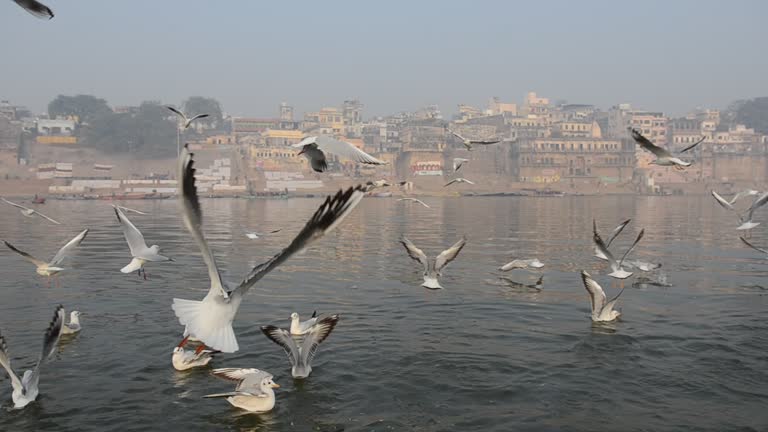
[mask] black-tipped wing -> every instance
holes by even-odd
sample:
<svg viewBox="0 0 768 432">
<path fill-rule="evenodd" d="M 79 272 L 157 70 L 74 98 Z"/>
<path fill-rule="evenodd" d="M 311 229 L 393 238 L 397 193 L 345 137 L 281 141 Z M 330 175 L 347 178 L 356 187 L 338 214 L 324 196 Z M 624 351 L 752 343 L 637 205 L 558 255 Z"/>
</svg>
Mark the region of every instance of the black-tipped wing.
<svg viewBox="0 0 768 432">
<path fill-rule="evenodd" d="M 48 264 L 43 261 L 38 259 L 27 253 L 18 249 L 8 242 L 4 240 L 4 243 L 8 248 L 22 256 L 25 259 L 30 262 L 39 267 Z"/>
<path fill-rule="evenodd" d="M 636 246 L 643 237 L 644 235 L 644 229 L 642 229 L 636 238 L 636 239 L 629 249 L 626 251 L 619 262 L 620 267 L 624 260 L 629 254 Z"/>
<path fill-rule="evenodd" d="M 741 241 L 749 247 L 755 250 L 763 253 L 768 255 L 768 250 L 758 247 L 752 244 L 743 237 L 739 237 Z"/>
<path fill-rule="evenodd" d="M 631 129 L 631 135 L 634 140 L 644 149 L 650 152 L 659 158 L 667 158 L 672 156 L 670 152 L 667 150 L 654 144 L 649 140 L 643 136 L 640 132 L 634 129 Z"/>
<path fill-rule="evenodd" d="M 54 14 L 50 8 L 39 2 L 34 0 L 13 0 L 15 3 L 23 8 L 32 15 L 42 19 L 52 19 L 54 16 Z"/>
<path fill-rule="evenodd" d="M 491 139 L 489 140 L 470 140 L 470 143 L 473 144 L 486 145 L 495 144 L 501 142 L 501 140 L 499 139 Z"/>
<path fill-rule="evenodd" d="M 597 233 L 596 226 L 593 219 L 593 240 L 597 248 L 607 259 L 613 266 L 616 262 L 615 258 L 608 249 L 598 232 Z"/>
<path fill-rule="evenodd" d="M 631 221 L 631 219 L 628 219 L 624 221 L 613 230 L 610 235 L 607 242 L 606 246 L 609 247 L 613 241 L 623 230 Z"/>
<path fill-rule="evenodd" d="M 166 108 L 173 112 L 181 118 L 186 122 L 187 120 L 186 116 L 184 113 L 177 109 L 171 106 L 166 106 Z"/>
<path fill-rule="evenodd" d="M 439 271 L 443 268 L 449 263 L 455 259 L 466 244 L 466 237 L 462 237 L 461 239 L 448 249 L 442 252 L 436 257 L 435 264 L 435 271 Z"/>
<path fill-rule="evenodd" d="M 415 246 L 408 238 L 404 237 L 399 241 L 405 248 L 409 256 L 414 260 L 422 264 L 426 272 L 429 266 L 428 262 L 428 258 L 424 252 L 420 249 Z"/>
<path fill-rule="evenodd" d="M 74 249 L 80 245 L 87 235 L 90 229 L 86 229 L 81 232 L 75 237 L 67 243 L 58 251 L 49 264 L 54 266 L 60 264 Z"/>
<path fill-rule="evenodd" d="M 595 316 L 599 315 L 606 303 L 606 297 L 604 291 L 600 285 L 592 278 L 590 274 L 583 270 L 581 273 L 583 284 L 590 297 L 592 315 Z"/>
<path fill-rule="evenodd" d="M 301 360 L 304 365 L 309 365 L 314 357 L 320 344 L 330 335 L 340 318 L 338 314 L 336 314 L 323 318 L 316 324 L 312 328 L 302 343 L 301 350 Z"/>
<path fill-rule="evenodd" d="M 289 331 L 270 325 L 266 326 L 262 326 L 261 329 L 265 336 L 276 344 L 283 348 L 292 366 L 296 366 L 300 360 L 300 355 L 299 348 Z"/>
<path fill-rule="evenodd" d="M 752 204 L 747 211 L 748 220 L 752 220 L 753 215 L 754 211 L 765 205 L 768 201 L 768 191 L 759 196 Z"/>
<path fill-rule="evenodd" d="M 22 383 L 18 377 L 13 370 L 11 364 L 6 341 L 3 335 L 0 333 L 0 365 L 5 369 L 8 374 L 10 378 L 12 387 L 14 391 L 22 391 L 23 387 Z"/>
<path fill-rule="evenodd" d="M 28 389 L 34 388 L 38 387 L 41 365 L 50 358 L 55 351 L 61 337 L 62 332 L 65 319 L 65 314 L 63 306 L 59 305 L 55 309 L 53 317 L 44 335 L 43 346 L 41 354 L 27 384 Z"/>
<path fill-rule="evenodd" d="M 704 141 L 706 137 L 702 137 L 700 140 L 689 146 L 679 151 L 680 154 L 684 153 L 696 147 L 702 142 Z"/>
<path fill-rule="evenodd" d="M 364 196 L 364 187 L 360 185 L 344 190 L 340 190 L 332 197 L 328 197 L 316 211 L 301 231 L 287 247 L 267 261 L 255 267 L 251 271 L 236 289 L 244 293 L 254 284 L 272 270 L 291 257 L 336 228 L 353 210 L 357 206 Z"/>
<path fill-rule="evenodd" d="M 722 207 L 732 211 L 736 211 L 732 204 L 726 200 L 715 191 L 713 190 L 712 189 L 711 194 L 715 199 Z"/>
<path fill-rule="evenodd" d="M 121 225 L 122 230 L 132 255 L 133 256 L 137 256 L 147 249 L 146 243 L 142 233 L 138 229 L 123 213 L 120 207 L 114 205 L 114 210 L 117 218 Z"/>
<path fill-rule="evenodd" d="M 190 119 L 189 122 L 190 123 L 191 123 L 198 119 L 205 118 L 209 117 L 211 115 L 207 114 L 198 114 Z"/>
</svg>

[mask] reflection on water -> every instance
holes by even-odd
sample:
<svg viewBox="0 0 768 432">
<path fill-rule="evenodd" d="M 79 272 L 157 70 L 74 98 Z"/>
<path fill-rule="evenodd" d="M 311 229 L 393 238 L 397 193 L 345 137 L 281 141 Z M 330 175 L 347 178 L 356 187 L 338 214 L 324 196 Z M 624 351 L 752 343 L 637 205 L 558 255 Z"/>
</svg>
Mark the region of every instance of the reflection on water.
<svg viewBox="0 0 768 432">
<path fill-rule="evenodd" d="M 208 290 L 208 278 L 198 251 L 180 224 L 176 202 L 136 202 L 133 206 L 152 215 L 131 217 L 150 244 L 158 244 L 176 263 L 149 264 L 150 281 L 118 272 L 128 259 L 128 249 L 109 205 L 99 202 L 49 202 L 45 213 L 65 223 L 61 227 L 35 223 L 8 209 L 0 208 L 0 237 L 35 255 L 48 256 L 85 226 L 92 231 L 61 277 L 61 287 L 48 287 L 31 265 L 7 250 L 1 252 L 0 324 L 17 371 L 34 366 L 51 309 L 58 303 L 84 312 L 82 333 L 63 344 L 42 372 L 40 400 L 23 411 L 0 410 L 0 430 L 76 430 L 99 425 L 100 430 L 245 430 L 249 431 L 534 430 L 766 430 L 768 318 L 765 299 L 768 262 L 741 244 L 731 227 L 733 217 L 707 198 L 628 197 L 431 199 L 431 210 L 390 199 L 368 199 L 333 233 L 259 282 L 246 299 L 234 324 L 242 351 L 216 357 L 212 367 L 256 367 L 273 373 L 278 384 L 276 410 L 266 415 L 245 414 L 221 400 L 201 399 L 204 394 L 231 390 L 233 384 L 210 376 L 210 368 L 176 373 L 169 360 L 182 331 L 169 308 L 173 297 L 201 299 Z M 287 244 L 318 205 L 319 199 L 260 201 L 216 199 L 203 201 L 206 234 L 228 278 L 236 280 Z M 605 264 L 592 258 L 591 231 L 592 217 L 607 228 L 627 218 L 633 219 L 614 247 L 624 251 L 642 227 L 647 233 L 633 255 L 639 259 L 663 263 L 662 272 L 633 276 L 619 302 L 623 317 L 615 323 L 590 323 L 589 301 L 577 272 L 590 271 L 611 297 L 618 291 L 607 277 Z M 259 325 L 288 325 L 290 312 L 340 313 L 343 318 L 315 361 L 311 378 L 294 382 L 284 352 L 262 335 Z M 397 241 L 404 234 L 425 251 L 442 251 L 466 233 L 469 242 L 457 259 L 445 269 L 440 292 L 421 289 L 421 269 L 412 262 Z M 535 257 L 546 263 L 541 272 L 500 273 L 495 269 L 515 257 Z M 245 237 L 246 229 L 283 228 L 280 232 L 255 240 Z M 6 378 L 0 391 L 2 406 L 10 406 L 10 386 Z M 758 227 L 753 243 L 768 245 L 768 235 Z"/>
</svg>

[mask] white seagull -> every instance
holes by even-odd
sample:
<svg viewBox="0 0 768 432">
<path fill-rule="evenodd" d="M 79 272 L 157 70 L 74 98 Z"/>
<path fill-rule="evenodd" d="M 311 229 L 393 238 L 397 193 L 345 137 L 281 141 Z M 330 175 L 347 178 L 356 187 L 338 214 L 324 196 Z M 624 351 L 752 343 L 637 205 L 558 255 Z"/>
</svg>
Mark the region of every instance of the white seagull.
<svg viewBox="0 0 768 432">
<path fill-rule="evenodd" d="M 350 187 L 346 191 L 341 190 L 332 197 L 327 197 L 302 230 L 287 247 L 267 261 L 257 266 L 238 284 L 225 283 L 219 271 L 213 254 L 205 239 L 202 229 L 202 214 L 195 184 L 193 156 L 186 145 L 181 154 L 179 164 L 179 194 L 182 206 L 182 215 L 184 223 L 202 253 L 210 281 L 210 290 L 202 301 L 189 300 L 174 298 L 172 307 L 181 325 L 185 326 L 185 334 L 194 337 L 213 349 L 228 353 L 236 352 L 239 348 L 232 326 L 233 322 L 244 296 L 255 283 L 294 254 L 299 252 L 338 226 L 362 200 L 364 193 L 362 186 Z"/>
<path fill-rule="evenodd" d="M 288 330 L 283 329 L 273 326 L 262 326 L 261 330 L 272 341 L 284 349 L 288 357 L 292 367 L 291 372 L 293 378 L 303 379 L 308 377 L 312 370 L 311 363 L 316 353 L 319 346 L 330 334 L 337 324 L 339 319 L 339 315 L 332 315 L 323 318 L 316 323 L 303 338 L 294 338 Z"/>
<path fill-rule="evenodd" d="M 459 171 L 459 170 L 465 163 L 469 162 L 469 159 L 463 158 L 454 158 L 453 161 L 453 169 L 454 173 Z"/>
<path fill-rule="evenodd" d="M 326 153 L 335 154 L 342 157 L 350 159 L 356 162 L 365 164 L 382 165 L 387 163 L 371 156 L 349 143 L 326 136 L 311 136 L 304 139 L 297 144 L 291 146 L 297 148 L 302 148 L 298 154 L 303 155 L 308 159 L 313 170 L 317 172 L 324 172 L 327 168 Z"/>
<path fill-rule="evenodd" d="M 125 212 L 130 212 L 135 213 L 141 215 L 148 215 L 148 213 L 144 212 L 124 206 L 118 205 L 113 206 Z"/>
<path fill-rule="evenodd" d="M 82 327 L 79 319 L 82 313 L 78 311 L 72 311 L 70 314 L 70 323 L 64 323 L 62 329 L 62 335 L 70 335 L 78 333 L 81 331 Z"/>
<path fill-rule="evenodd" d="M 51 19 L 55 16 L 52 10 L 43 4 L 35 0 L 13 0 L 15 3 L 23 8 L 32 15 L 42 19 Z"/>
<path fill-rule="evenodd" d="M 205 395 L 204 398 L 225 398 L 232 405 L 250 412 L 260 413 L 267 412 L 273 409 L 275 404 L 275 398 L 274 389 L 281 387 L 273 381 L 273 376 L 267 372 L 252 368 L 222 368 L 220 369 L 215 369 L 211 372 L 217 377 L 237 382 L 236 391 L 223 393 Z"/>
<path fill-rule="evenodd" d="M 38 275 L 48 277 L 50 283 L 50 277 L 55 275 L 64 270 L 64 268 L 59 267 L 61 263 L 83 240 L 86 236 L 89 230 L 85 229 L 74 238 L 64 245 L 49 262 L 42 261 L 27 253 L 18 249 L 8 242 L 4 241 L 6 246 L 13 251 L 21 255 L 22 257 L 36 266 L 36 272 Z"/>
<path fill-rule="evenodd" d="M 0 363 L 9 375 L 12 388 L 12 399 L 14 403 L 14 408 L 19 409 L 23 408 L 36 399 L 39 393 L 38 387 L 40 374 L 40 369 L 43 363 L 51 357 L 57 346 L 60 339 L 64 320 L 64 313 L 63 306 L 59 305 L 55 310 L 54 315 L 45 333 L 42 352 L 34 368 L 30 370 L 25 371 L 20 380 L 13 370 L 8 353 L 7 343 L 4 337 L 0 333 Z"/>
<path fill-rule="evenodd" d="M 255 231 L 249 231 L 245 233 L 246 237 L 252 240 L 258 239 L 261 237 L 266 235 L 266 233 L 262 233 Z M 275 230 L 270 231 L 267 233 L 272 234 L 277 233 L 281 231 L 281 229 L 277 229 Z"/>
<path fill-rule="evenodd" d="M 627 219 L 617 226 L 611 233 L 606 244 L 606 248 L 609 248 L 614 239 L 616 238 L 631 221 L 631 219 Z M 595 257 L 604 260 L 608 259 L 596 245 L 595 250 Z M 593 218 L 593 233 L 597 231 L 596 222 Z"/>
<path fill-rule="evenodd" d="M 516 259 L 498 268 L 498 270 L 503 271 L 507 271 L 515 269 L 525 269 L 532 268 L 537 269 L 542 267 L 545 265 L 541 261 L 536 258 L 531 259 Z"/>
<path fill-rule="evenodd" d="M 744 215 L 739 215 L 733 204 L 737 198 L 734 198 L 730 203 L 714 191 L 711 191 L 712 195 L 721 206 L 736 213 L 739 218 L 741 225 L 736 228 L 738 230 L 749 230 L 761 224 L 758 222 L 753 222 L 752 220 L 754 211 L 768 203 L 768 192 L 759 195 L 746 211 L 746 219 Z"/>
<path fill-rule="evenodd" d="M 621 259 L 622 260 L 617 261 L 607 248 L 597 231 L 594 231 L 593 236 L 593 240 L 600 252 L 608 258 L 612 272 L 608 275 L 617 279 L 623 280 L 634 274 L 623 269 L 622 264 L 628 255 L 637 245 L 644 235 L 644 229 L 641 230 L 636 239 L 629 249 L 624 254 Z"/>
<path fill-rule="evenodd" d="M 409 256 L 423 265 L 423 282 L 421 286 L 431 289 L 440 289 L 444 288 L 439 284 L 438 278 L 441 276 L 443 268 L 449 263 L 455 259 L 466 243 L 466 237 L 462 237 L 461 239 L 448 249 L 443 251 L 435 259 L 429 259 L 423 251 L 419 249 L 407 238 L 403 237 L 401 241 Z"/>
<path fill-rule="evenodd" d="M 172 364 L 174 368 L 179 371 L 183 371 L 198 367 L 206 366 L 213 358 L 215 351 L 204 349 L 204 345 L 199 345 L 197 349 L 193 351 L 186 351 L 183 347 L 189 339 L 189 336 L 186 336 L 179 345 L 174 348 L 172 355 Z"/>
<path fill-rule="evenodd" d="M 649 163 L 661 166 L 674 166 L 677 170 L 682 170 L 692 164 L 691 162 L 686 162 L 674 156 L 666 149 L 656 145 L 646 138 L 638 131 L 632 128 L 630 129 L 632 138 L 644 149 L 650 152 L 656 156 L 656 159 Z"/>
<path fill-rule="evenodd" d="M 481 139 L 479 140 L 466 138 L 452 130 L 448 128 L 448 131 L 462 141 L 462 143 L 470 152 L 472 149 L 472 145 L 487 145 L 496 144 L 502 141 L 499 139 Z"/>
<path fill-rule="evenodd" d="M 1 200 L 6 203 L 20 209 L 22 214 L 27 217 L 32 217 L 36 215 L 41 217 L 55 224 L 61 224 L 61 223 L 33 209 L 14 203 L 4 198 L 0 197 L 0 201 Z"/>
<path fill-rule="evenodd" d="M 430 206 L 429 206 L 422 201 L 418 199 L 410 197 L 404 197 L 406 198 L 401 198 L 397 200 L 400 201 L 407 201 L 416 202 L 422 205 L 427 208 L 430 208 Z"/>
<path fill-rule="evenodd" d="M 392 186 L 387 180 L 383 179 L 375 181 L 370 181 L 366 182 L 367 189 L 370 191 L 376 188 L 380 188 Z"/>
<path fill-rule="evenodd" d="M 194 121 L 199 119 L 209 117 L 209 114 L 199 114 L 189 119 L 186 114 L 175 108 L 171 106 L 166 106 L 166 108 L 173 112 L 180 117 L 183 123 L 183 129 L 187 129 Z"/>
<path fill-rule="evenodd" d="M 124 267 L 120 271 L 127 274 L 137 270 L 139 275 L 143 274 L 144 279 L 147 280 L 147 274 L 143 267 L 146 262 L 154 262 L 173 261 L 173 259 L 159 254 L 160 248 L 158 245 L 147 246 L 142 234 L 123 213 L 119 207 L 115 206 L 114 210 L 118 220 L 120 222 L 124 236 L 128 244 L 133 259 Z"/>
<path fill-rule="evenodd" d="M 304 335 L 308 333 L 311 329 L 318 321 L 317 311 L 314 311 L 310 319 L 301 322 L 299 314 L 295 312 L 291 314 L 290 335 Z"/>
<path fill-rule="evenodd" d="M 450 186 L 451 185 L 455 183 L 466 183 L 472 185 L 476 184 L 475 183 L 471 181 L 464 178 L 459 177 L 459 178 L 452 179 L 451 181 L 444 185 L 444 187 Z"/>
<path fill-rule="evenodd" d="M 590 274 L 582 270 L 581 275 L 584 286 L 590 296 L 591 308 L 591 318 L 593 322 L 608 322 L 616 319 L 622 314 L 618 311 L 614 310 L 618 298 L 623 293 L 623 289 L 615 297 L 608 301 L 602 287 L 592 278 Z"/>
</svg>

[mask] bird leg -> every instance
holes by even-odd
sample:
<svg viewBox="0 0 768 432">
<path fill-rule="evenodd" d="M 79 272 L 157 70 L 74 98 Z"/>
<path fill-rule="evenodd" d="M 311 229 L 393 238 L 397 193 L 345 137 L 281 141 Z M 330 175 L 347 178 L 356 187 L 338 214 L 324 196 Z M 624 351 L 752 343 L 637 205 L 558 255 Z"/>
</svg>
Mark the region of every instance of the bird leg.
<svg viewBox="0 0 768 432">
<path fill-rule="evenodd" d="M 145 281 L 148 280 L 148 275 L 146 271 L 147 270 L 143 270 L 142 275 L 143 273 L 143 277 Z"/>
</svg>

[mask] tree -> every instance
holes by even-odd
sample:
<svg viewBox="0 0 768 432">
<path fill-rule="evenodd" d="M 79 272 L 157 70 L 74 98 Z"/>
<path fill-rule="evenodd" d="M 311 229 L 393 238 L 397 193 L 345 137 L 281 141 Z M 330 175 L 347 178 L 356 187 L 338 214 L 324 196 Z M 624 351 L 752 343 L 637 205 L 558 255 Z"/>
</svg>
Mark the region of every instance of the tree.
<svg viewBox="0 0 768 432">
<path fill-rule="evenodd" d="M 223 122 L 223 115 L 221 105 L 216 99 L 199 96 L 191 96 L 183 104 L 183 109 L 186 115 L 190 118 L 198 114 L 209 114 L 209 117 L 198 120 L 199 122 L 212 128 L 218 128 L 222 126 Z"/>
<path fill-rule="evenodd" d="M 768 134 L 768 97 L 758 97 L 750 100 L 738 101 L 732 105 L 733 119 L 734 123 L 746 125 L 749 128 L 754 128 L 756 132 L 763 134 Z"/>
<path fill-rule="evenodd" d="M 98 117 L 111 113 L 112 110 L 104 99 L 89 95 L 80 95 L 72 96 L 60 95 L 48 104 L 48 113 L 51 118 L 55 118 L 59 116 L 74 116 L 78 118 L 78 122 L 88 124 Z"/>
<path fill-rule="evenodd" d="M 86 142 L 91 146 L 106 152 L 127 153 L 125 152 L 141 153 L 145 156 L 152 156 L 159 157 L 176 155 L 176 126 L 169 118 L 167 108 L 155 102 L 143 102 L 135 113 L 110 113 L 99 117 L 94 120 L 88 130 Z"/>
</svg>

